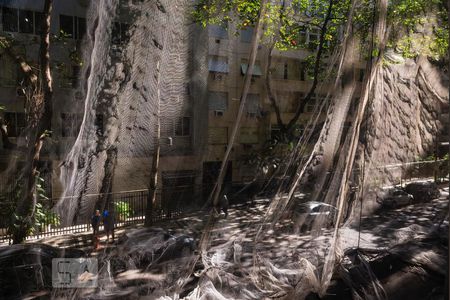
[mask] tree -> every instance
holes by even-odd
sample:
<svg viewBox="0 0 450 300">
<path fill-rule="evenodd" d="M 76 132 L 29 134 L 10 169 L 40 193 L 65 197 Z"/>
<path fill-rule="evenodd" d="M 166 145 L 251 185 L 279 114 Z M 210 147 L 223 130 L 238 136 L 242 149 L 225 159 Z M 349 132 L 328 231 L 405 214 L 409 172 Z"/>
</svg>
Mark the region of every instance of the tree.
<svg viewBox="0 0 450 300">
<path fill-rule="evenodd" d="M 265 84 L 269 100 L 275 113 L 277 122 L 283 135 L 287 135 L 289 141 L 293 139 L 292 131 L 316 91 L 317 86 L 323 73 L 324 56 L 330 54 L 341 41 L 340 30 L 347 20 L 348 12 L 351 8 L 351 0 L 293 0 L 287 5 L 285 0 L 278 4 L 272 3 L 267 4 L 266 14 L 261 18 L 265 28 L 263 41 L 268 47 L 268 66 L 265 76 Z M 444 4 L 443 0 L 397 0 L 389 2 L 387 21 L 398 29 L 390 36 L 388 46 L 396 48 L 406 57 L 418 56 L 420 50 L 430 53 L 433 57 L 437 58 L 445 56 L 448 38 L 448 30 L 437 25 L 446 21 Z M 312 79 L 312 84 L 304 98 L 300 100 L 294 115 L 285 125 L 282 121 L 278 102 L 271 86 L 271 70 L 273 49 L 285 51 L 301 48 L 313 50 L 310 56 L 306 61 L 308 73 Z M 205 26 L 209 24 L 219 24 L 230 21 L 234 22 L 239 30 L 254 25 L 261 4 L 261 0 L 199 0 L 195 6 L 193 17 L 194 21 Z M 361 48 L 365 53 L 364 57 L 368 58 L 368 41 L 375 0 L 362 0 L 358 6 L 354 7 L 354 18 L 355 34 L 361 39 Z M 437 8 L 440 23 L 432 27 L 436 37 L 425 43 L 419 40 L 413 41 L 413 32 L 418 24 L 423 23 L 427 12 Z M 319 39 L 307 45 L 302 39 L 302 33 L 312 30 L 319 30 Z M 424 47 L 417 50 L 419 44 Z"/>
<path fill-rule="evenodd" d="M 39 54 L 39 68 L 37 72 L 30 65 L 25 58 L 18 54 L 14 53 L 13 47 L 15 42 L 2 37 L 1 43 L 4 53 L 16 61 L 24 75 L 26 82 L 26 99 L 25 108 L 27 115 L 27 127 L 25 130 L 26 139 L 28 143 L 24 153 L 25 164 L 15 180 L 15 187 L 18 197 L 10 228 L 13 238 L 13 243 L 19 243 L 24 240 L 33 225 L 36 209 L 37 198 L 36 183 L 38 179 L 39 173 L 37 169 L 41 151 L 45 138 L 50 134 L 51 126 L 53 89 L 50 65 L 50 55 L 49 51 L 50 43 L 50 25 L 53 0 L 45 0 L 43 14 L 44 16 L 41 30 Z M 2 138 L 7 140 L 7 133 L 2 129 Z"/>
<path fill-rule="evenodd" d="M 365 0 L 354 2 L 347 0 L 343 1 L 331 0 L 294 0 L 289 2 L 281 1 L 267 4 L 267 13 L 262 17 L 265 29 L 262 41 L 269 49 L 267 56 L 267 66 L 264 82 L 270 104 L 274 112 L 280 132 L 276 139 L 267 145 L 272 148 L 277 148 L 279 144 L 290 144 L 298 138 L 295 132 L 300 117 L 316 92 L 317 87 L 324 75 L 325 69 L 334 70 L 337 66 L 326 66 L 325 58 L 329 56 L 340 46 L 343 39 L 342 29 L 347 20 L 350 9 L 353 13 L 352 31 L 359 42 L 358 46 L 363 58 L 367 59 L 371 56 L 377 56 L 377 46 L 372 54 L 370 48 L 370 35 L 374 13 L 378 13 L 375 0 Z M 437 26 L 445 23 L 446 17 L 442 12 L 447 10 L 443 7 L 443 0 L 395 0 L 388 3 L 387 23 L 396 27 L 396 31 L 388 37 L 388 47 L 393 48 L 400 52 L 406 57 L 414 57 L 421 53 L 428 53 L 437 60 L 445 56 L 448 38 L 448 30 L 443 26 Z M 272 63 L 272 54 L 275 49 L 283 51 L 301 49 L 309 49 L 311 54 L 306 58 L 306 71 L 312 81 L 310 88 L 303 98 L 299 99 L 295 113 L 290 120 L 284 123 L 279 108 L 279 100 L 273 91 L 271 71 Z M 229 0 L 225 1 L 211 0 L 202 0 L 196 4 L 193 14 L 194 20 L 204 26 L 211 24 L 220 24 L 224 21 L 234 22 L 238 29 L 245 28 L 254 24 L 260 4 L 260 0 Z M 436 10 L 439 17 L 437 24 L 433 26 L 434 37 L 430 39 L 417 37 L 413 29 L 422 23 L 428 11 Z M 302 36 L 304 31 L 319 30 L 319 38 L 312 43 L 306 44 Z M 406 38 L 396 32 L 406 32 Z"/>
<path fill-rule="evenodd" d="M 262 42 L 268 45 L 267 66 L 265 74 L 265 86 L 268 93 L 268 97 L 276 116 L 277 123 L 283 136 L 292 141 L 294 128 L 306 106 L 311 100 L 316 91 L 319 80 L 323 72 L 322 64 L 324 55 L 331 52 L 338 41 L 338 29 L 346 20 L 346 14 L 351 1 L 321 0 L 293 0 L 288 7 L 285 0 L 279 4 L 267 3 L 266 12 L 261 21 L 265 26 Z M 274 49 L 285 51 L 301 49 L 302 48 L 316 49 L 307 60 L 307 69 L 313 79 L 313 83 L 305 97 L 301 99 L 294 115 L 285 125 L 282 120 L 278 102 L 272 88 L 271 79 L 272 56 Z M 208 24 L 220 24 L 224 21 L 235 21 L 238 29 L 242 29 L 255 24 L 261 2 L 256 0 L 250 1 L 236 0 L 220 1 L 202 0 L 197 3 L 193 15 L 194 20 L 204 26 Z M 319 39 L 308 44 L 303 39 L 305 31 L 319 30 Z"/>
</svg>

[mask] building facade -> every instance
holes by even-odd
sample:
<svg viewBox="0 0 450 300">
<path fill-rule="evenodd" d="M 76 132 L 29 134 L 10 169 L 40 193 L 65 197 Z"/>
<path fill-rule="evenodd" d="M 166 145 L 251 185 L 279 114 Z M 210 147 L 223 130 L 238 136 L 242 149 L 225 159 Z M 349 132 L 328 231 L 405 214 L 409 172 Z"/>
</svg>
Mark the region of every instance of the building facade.
<svg viewBox="0 0 450 300">
<path fill-rule="evenodd" d="M 239 108 L 244 79 L 247 69 L 253 29 L 238 30 L 230 23 L 226 28 L 212 24 L 205 29 L 190 24 L 184 32 L 174 20 L 172 35 L 165 39 L 163 32 L 171 29 L 159 30 L 147 29 L 151 37 L 149 51 L 160 52 L 164 64 L 160 80 L 160 141 L 161 151 L 159 175 L 160 202 L 201 203 L 207 198 L 217 178 L 220 167 Z M 83 52 L 86 33 L 89 27 L 87 16 L 89 0 L 55 0 L 52 15 L 51 32 L 53 37 L 50 52 L 54 82 L 54 96 L 52 126 L 53 138 L 43 153 L 41 170 L 46 182 L 47 195 L 57 199 L 65 191 L 60 181 L 60 166 L 77 138 L 84 117 L 85 95 L 82 88 L 87 78 L 83 77 Z M 258 53 L 240 131 L 233 147 L 225 178 L 227 184 L 240 186 L 253 180 L 258 172 L 254 164 L 249 163 L 249 157 L 262 150 L 279 129 L 267 94 L 266 79 L 268 48 L 263 44 L 258 47 Z M 273 92 L 277 99 L 283 122 L 287 123 L 292 117 L 313 82 L 305 70 L 305 59 L 312 51 L 305 49 L 285 52 L 274 50 L 271 71 Z M 31 65 L 37 65 L 37 56 L 39 45 L 39 27 L 42 21 L 43 1 L 12 1 L 2 0 L 0 4 L 0 34 L 15 39 L 17 46 L 14 50 L 24 56 Z M 9 138 L 20 146 L 20 133 L 26 126 L 24 108 L 25 97 L 21 92 L 22 79 L 17 64 L 4 53 L 0 53 L 0 104 L 6 108 L 1 114 L 8 125 Z M 138 154 L 123 151 L 118 154 L 114 177 L 109 192 L 114 192 L 147 189 L 149 183 L 154 149 L 149 141 Z M 124 62 L 123 53 L 137 48 L 129 43 L 136 44 L 140 37 L 136 37 L 137 28 L 144 28 L 145 24 L 130 22 L 130 16 L 125 13 L 119 15 L 113 23 L 111 42 L 116 45 L 117 53 L 112 56 L 119 64 Z M 317 104 L 321 102 L 327 93 L 329 87 L 327 83 L 319 86 L 312 102 L 308 105 L 298 121 L 299 134 L 303 134 Z M 97 113 L 92 121 L 97 135 L 106 138 L 114 124 L 109 115 Z M 151 112 L 137 111 L 130 106 L 126 111 L 128 123 L 132 118 L 141 124 L 145 124 Z M 130 74 L 130 95 L 146 93 L 153 98 L 155 90 L 141 89 Z M 123 142 L 135 135 L 149 135 L 136 140 L 154 139 L 154 130 L 138 132 L 135 128 L 130 134 L 124 134 Z M 306 43 L 315 41 L 318 37 L 317 32 L 305 32 Z M 359 81 L 362 81 L 363 68 L 359 65 L 354 67 Z M 93 193 L 100 191 L 101 178 L 97 178 L 98 186 L 92 189 Z M 155 68 L 156 61 L 149 59 L 148 68 Z M 155 14 L 166 14 L 170 9 L 159 9 Z M 124 149 L 134 141 L 130 138 L 129 142 L 121 143 Z M 3 160 L 0 172 L 5 170 L 8 162 Z M 167 24 L 172 24 L 169 18 L 175 19 L 176 11 L 168 18 Z M 139 72 L 138 68 L 130 68 L 131 73 Z M 129 128 L 121 121 L 125 131 Z"/>
</svg>

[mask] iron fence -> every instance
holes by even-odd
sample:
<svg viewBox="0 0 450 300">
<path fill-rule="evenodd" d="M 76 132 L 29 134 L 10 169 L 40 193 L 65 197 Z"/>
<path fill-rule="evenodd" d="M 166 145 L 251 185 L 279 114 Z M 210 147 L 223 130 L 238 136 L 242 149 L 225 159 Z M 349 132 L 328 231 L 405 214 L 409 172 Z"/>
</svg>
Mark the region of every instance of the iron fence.
<svg viewBox="0 0 450 300">
<path fill-rule="evenodd" d="M 85 197 L 98 198 L 102 196 L 108 199 L 106 205 L 108 211 L 112 214 L 115 228 L 136 224 L 144 223 L 147 204 L 148 190 L 136 190 L 123 192 L 105 194 L 87 195 Z M 152 209 L 152 221 L 156 222 L 178 218 L 184 213 L 197 208 L 197 203 L 195 200 L 195 194 L 192 187 L 182 187 L 170 187 L 170 191 L 163 189 L 157 191 L 157 200 Z M 70 226 L 64 226 L 60 224 L 61 217 L 52 210 L 48 209 L 43 213 L 27 238 L 27 240 L 37 239 L 46 237 L 86 232 L 92 230 L 91 221 L 92 215 L 84 217 L 75 221 L 75 224 Z M 0 243 L 11 242 L 12 236 L 8 230 L 8 225 L 11 221 L 6 218 L 0 218 Z M 95 204 L 91 212 L 95 213 Z M 104 226 L 100 226 L 101 231 Z M 58 200 L 54 199 L 55 203 Z"/>
<path fill-rule="evenodd" d="M 114 193 L 89 195 L 83 196 L 92 204 L 89 215 L 79 219 L 72 226 L 64 226 L 60 224 L 60 217 L 51 209 L 59 199 L 52 199 L 46 210 L 42 212 L 41 217 L 27 238 L 28 240 L 60 235 L 86 232 L 91 230 L 91 217 L 96 208 L 97 199 L 103 198 L 106 202 L 106 206 L 113 215 L 116 228 L 134 224 L 144 223 L 147 204 L 148 190 L 137 190 Z M 212 185 L 203 184 L 203 185 L 167 186 L 162 189 L 157 190 L 157 201 L 153 204 L 152 217 L 153 222 L 175 219 L 190 211 L 199 209 L 205 202 L 212 189 Z M 435 181 L 440 181 L 448 177 L 449 172 L 447 166 L 448 161 L 444 160 L 416 162 L 377 167 L 390 172 L 393 178 L 398 180 L 399 184 L 423 178 L 434 177 Z M 7 189 L 0 183 L 0 237 L 0 242 L 11 242 L 11 234 L 7 231 L 13 209 L 9 215 L 5 213 L 9 202 L 13 208 L 13 191 Z M 254 182 L 250 185 L 231 183 L 231 203 L 247 199 L 249 194 L 255 194 L 271 187 L 267 183 L 259 182 Z M 10 200 L 6 195 L 10 194 Z"/>
</svg>

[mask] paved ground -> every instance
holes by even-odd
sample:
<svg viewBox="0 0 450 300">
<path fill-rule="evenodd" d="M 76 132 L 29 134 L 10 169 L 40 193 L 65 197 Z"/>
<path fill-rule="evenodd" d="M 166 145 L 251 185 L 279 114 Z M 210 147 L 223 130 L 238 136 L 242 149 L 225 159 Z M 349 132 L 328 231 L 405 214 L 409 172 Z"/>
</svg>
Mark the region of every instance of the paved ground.
<svg viewBox="0 0 450 300">
<path fill-rule="evenodd" d="M 386 248 L 402 242 L 418 234 L 423 233 L 438 225 L 448 210 L 448 188 L 441 191 L 441 197 L 428 203 L 420 203 L 392 210 L 383 210 L 369 217 L 363 217 L 360 229 L 362 234 L 358 234 L 359 228 L 358 221 L 340 230 L 341 244 L 342 249 L 358 246 L 358 237 L 362 248 Z M 221 244 L 233 241 L 249 248 L 253 247 L 256 233 L 261 223 L 268 204 L 268 200 L 259 200 L 250 205 L 233 206 L 229 211 L 229 215 L 226 220 L 222 214 L 211 233 L 212 247 L 216 247 Z M 269 231 L 264 231 L 261 237 L 259 247 L 263 249 L 277 248 L 277 253 L 272 254 L 279 257 L 292 255 L 297 248 L 312 249 L 320 255 L 325 253 L 318 253 L 318 244 L 326 244 L 331 235 L 331 230 L 324 230 L 320 232 L 306 233 L 300 235 L 294 234 L 282 226 L 276 226 Z M 209 215 L 205 213 L 195 213 L 173 221 L 168 221 L 154 225 L 172 231 L 192 235 L 198 239 L 204 229 Z M 92 232 L 67 235 L 46 238 L 36 241 L 60 247 L 74 247 L 83 249 L 89 252 L 92 251 Z M 129 229 L 125 227 L 116 230 L 116 240 Z M 101 249 L 112 243 L 106 244 L 106 236 L 101 236 Z M 141 227 L 141 225 L 136 225 L 131 228 Z"/>
<path fill-rule="evenodd" d="M 211 259 L 215 256 L 216 263 L 232 264 L 236 259 L 237 250 L 239 250 L 238 267 L 247 270 L 254 264 L 254 251 L 256 246 L 258 257 L 271 262 L 276 268 L 296 268 L 300 258 L 307 258 L 313 265 L 320 266 L 329 247 L 332 235 L 332 229 L 293 235 L 289 221 L 272 227 L 266 226 L 261 227 L 262 221 L 268 205 L 269 200 L 257 200 L 252 204 L 235 206 L 230 209 L 228 218 L 220 217 L 211 233 L 211 241 L 209 252 Z M 448 209 L 448 188 L 441 193 L 441 197 L 428 203 L 420 203 L 392 210 L 383 210 L 369 217 L 362 218 L 361 227 L 358 223 L 350 224 L 340 230 L 340 246 L 342 250 L 358 246 L 358 237 L 361 248 L 374 248 L 379 249 L 390 248 L 414 238 L 425 236 L 439 226 Z M 126 250 L 114 243 L 106 244 L 106 238 L 102 235 L 100 249 L 93 251 L 92 233 L 84 233 L 47 238 L 37 241 L 55 246 L 80 248 L 94 256 L 107 257 L 112 260 L 112 253 L 122 253 L 122 257 L 126 257 Z M 113 279 L 108 271 L 107 286 L 112 285 L 115 293 L 119 291 L 125 292 L 125 287 L 137 289 L 151 277 L 153 284 L 167 280 L 166 272 L 150 270 L 134 270 L 131 266 L 116 274 Z M 202 234 L 208 219 L 208 213 L 197 212 L 174 221 L 159 223 L 154 226 L 163 228 L 174 233 L 183 233 L 199 238 Z M 124 234 L 143 226 L 134 226 L 130 228 L 121 228 L 116 231 L 116 240 L 121 238 Z M 259 241 L 255 243 L 256 231 L 261 228 L 262 232 Z M 178 266 L 187 265 L 186 261 L 179 260 Z M 448 226 L 448 221 L 444 221 L 443 227 Z"/>
</svg>

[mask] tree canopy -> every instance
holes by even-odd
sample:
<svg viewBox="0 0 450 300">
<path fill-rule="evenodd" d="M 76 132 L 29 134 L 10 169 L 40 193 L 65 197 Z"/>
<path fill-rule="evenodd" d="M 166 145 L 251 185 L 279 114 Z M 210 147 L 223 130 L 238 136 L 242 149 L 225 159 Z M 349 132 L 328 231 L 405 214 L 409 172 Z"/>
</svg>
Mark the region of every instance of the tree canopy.
<svg viewBox="0 0 450 300">
<path fill-rule="evenodd" d="M 276 48 L 280 50 L 293 50 L 301 48 L 313 50 L 317 49 L 319 39 L 312 40 L 306 45 L 305 32 L 319 32 L 327 15 L 327 10 L 331 5 L 331 16 L 324 35 L 324 50 L 329 51 L 339 42 L 342 36 L 342 27 L 347 20 L 348 14 L 352 4 L 350 0 L 282 0 L 269 2 L 262 17 L 265 28 L 262 43 L 274 43 Z M 447 8 L 444 0 L 393 0 L 389 1 L 387 21 L 390 31 L 388 47 L 394 49 L 405 57 L 414 57 L 421 54 L 427 55 L 435 59 L 442 59 L 446 54 L 448 43 Z M 195 6 L 192 14 L 194 21 L 204 26 L 215 24 L 224 26 L 228 22 L 233 22 L 238 30 L 254 25 L 260 9 L 261 0 L 199 0 Z M 362 45 L 367 45 L 370 30 L 376 13 L 375 4 L 376 0 L 362 0 L 354 9 L 353 25 L 355 33 L 359 35 Z"/>
</svg>

